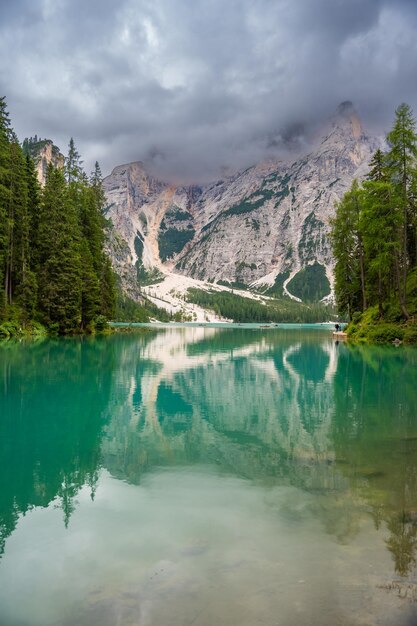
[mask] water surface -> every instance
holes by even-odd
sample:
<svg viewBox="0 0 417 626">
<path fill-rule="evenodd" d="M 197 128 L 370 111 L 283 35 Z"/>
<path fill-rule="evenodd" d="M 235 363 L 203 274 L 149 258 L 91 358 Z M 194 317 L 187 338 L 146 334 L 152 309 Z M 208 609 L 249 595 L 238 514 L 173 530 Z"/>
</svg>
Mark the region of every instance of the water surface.
<svg viewBox="0 0 417 626">
<path fill-rule="evenodd" d="M 0 344 L 0 624 L 4 626 L 150 626 L 181 625 L 384 626 L 417 624 L 417 376 L 417 350 L 403 347 L 351 347 L 333 342 L 329 330 L 298 328 L 249 328 L 178 327 L 95 339 L 47 340 L 19 344 L 9 342 Z"/>
</svg>

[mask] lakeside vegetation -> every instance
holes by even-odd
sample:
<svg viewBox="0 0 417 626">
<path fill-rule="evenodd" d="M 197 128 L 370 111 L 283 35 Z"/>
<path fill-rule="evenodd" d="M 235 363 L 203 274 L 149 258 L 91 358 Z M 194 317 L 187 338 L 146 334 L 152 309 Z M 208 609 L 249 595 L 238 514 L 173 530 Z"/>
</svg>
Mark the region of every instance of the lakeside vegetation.
<svg viewBox="0 0 417 626">
<path fill-rule="evenodd" d="M 323 322 L 335 316 L 335 311 L 330 307 L 320 303 L 307 305 L 288 299 L 270 299 L 267 303 L 244 297 L 230 292 L 210 290 L 206 291 L 191 287 L 188 291 L 187 300 L 204 308 L 212 310 L 215 314 L 237 322 L 244 322 L 307 323 Z"/>
<path fill-rule="evenodd" d="M 352 340 L 386 343 L 396 339 L 409 343 L 417 343 L 417 140 L 416 125 L 410 106 L 403 104 L 397 108 L 393 127 L 387 136 L 388 149 L 385 153 L 379 149 L 374 153 L 366 180 L 360 186 L 356 180 L 337 206 L 337 212 L 332 224 L 331 238 L 336 262 L 335 271 L 335 294 L 339 311 L 346 314 L 350 321 L 347 331 Z"/>
<path fill-rule="evenodd" d="M 110 261 L 104 252 L 106 220 L 103 216 L 104 198 L 100 168 L 97 162 L 94 171 L 89 178 L 83 170 L 81 158 L 71 138 L 69 145 L 69 151 L 63 168 L 48 167 L 45 186 L 40 188 L 29 148 L 34 142 L 26 139 L 24 151 L 11 127 L 4 96 L 0 100 L 0 337 L 38 333 L 69 334 L 92 331 L 105 325 L 106 320 L 114 318 L 116 307 L 116 291 L 115 280 Z"/>
</svg>

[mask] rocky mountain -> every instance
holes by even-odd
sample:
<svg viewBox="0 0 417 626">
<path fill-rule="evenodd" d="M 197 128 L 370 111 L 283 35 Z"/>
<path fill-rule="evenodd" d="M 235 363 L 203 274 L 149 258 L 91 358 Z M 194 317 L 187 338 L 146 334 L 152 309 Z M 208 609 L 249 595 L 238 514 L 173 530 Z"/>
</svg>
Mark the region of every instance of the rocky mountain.
<svg viewBox="0 0 417 626">
<path fill-rule="evenodd" d="M 50 163 L 55 167 L 63 168 L 65 160 L 64 156 L 56 145 L 54 145 L 53 141 L 48 139 L 41 139 L 36 136 L 34 137 L 26 138 L 22 145 L 24 153 L 29 155 L 34 161 L 39 183 L 43 186 L 46 181 L 46 176 L 47 168 Z"/>
<path fill-rule="evenodd" d="M 372 154 L 381 144 L 381 140 L 366 134 L 351 102 L 341 104 L 309 152 L 292 161 L 284 160 L 263 162 L 235 175 L 204 186 L 179 187 L 159 180 L 149 174 L 141 162 L 119 166 L 103 181 L 108 202 L 107 214 L 114 226 L 110 242 L 110 250 L 115 268 L 121 277 L 123 285 L 132 295 L 136 295 L 138 283 L 144 285 L 159 281 L 163 275 L 175 273 L 201 280 L 236 287 L 246 286 L 272 294 L 285 294 L 301 300 L 319 300 L 330 295 L 333 281 L 333 262 L 328 235 L 330 218 L 334 215 L 335 204 L 349 187 L 353 179 L 363 177 Z"/>
</svg>

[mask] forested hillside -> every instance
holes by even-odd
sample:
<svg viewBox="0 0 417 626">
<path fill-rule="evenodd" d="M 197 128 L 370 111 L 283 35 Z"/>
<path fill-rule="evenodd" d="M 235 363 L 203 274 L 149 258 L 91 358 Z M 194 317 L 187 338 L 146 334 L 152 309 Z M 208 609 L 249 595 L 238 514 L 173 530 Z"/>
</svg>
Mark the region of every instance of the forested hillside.
<svg viewBox="0 0 417 626">
<path fill-rule="evenodd" d="M 82 168 L 82 162 L 72 139 L 69 144 L 69 150 L 63 169 L 49 166 L 44 187 L 40 187 L 30 155 L 25 154 L 11 126 L 4 96 L 0 101 L 0 329 L 3 336 L 16 333 L 16 329 L 35 328 L 38 323 L 51 331 L 61 334 L 90 331 L 97 325 L 102 327 L 106 319 L 112 319 L 115 313 L 116 299 L 115 281 L 110 262 L 103 251 L 106 224 L 102 213 L 104 202 L 100 169 L 98 163 L 89 179 Z"/>
<path fill-rule="evenodd" d="M 287 298 L 279 298 L 260 302 L 256 300 L 225 291 L 207 291 L 195 288 L 189 288 L 187 297 L 188 301 L 213 311 L 218 315 L 237 322 L 249 323 L 253 322 L 270 323 L 313 323 L 322 322 L 335 315 L 333 308 L 322 303 L 308 304 L 299 303 Z"/>
<path fill-rule="evenodd" d="M 356 180 L 338 205 L 332 228 L 332 240 L 335 259 L 335 292 L 339 310 L 348 315 L 351 322 L 348 333 L 359 339 L 382 341 L 398 339 L 413 342 L 417 341 L 417 143 L 416 125 L 410 106 L 403 104 L 397 108 L 393 127 L 387 136 L 388 150 L 384 153 L 378 149 L 371 160 L 367 180 L 360 186 Z"/>
</svg>

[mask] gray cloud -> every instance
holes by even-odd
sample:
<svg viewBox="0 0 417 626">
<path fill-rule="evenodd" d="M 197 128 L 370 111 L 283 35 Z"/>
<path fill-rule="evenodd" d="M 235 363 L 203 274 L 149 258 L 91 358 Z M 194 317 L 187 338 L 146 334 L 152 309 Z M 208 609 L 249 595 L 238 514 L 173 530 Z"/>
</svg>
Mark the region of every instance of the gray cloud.
<svg viewBox="0 0 417 626">
<path fill-rule="evenodd" d="M 417 65 L 417 3 L 413 0 L 227 0 L 118 0 L 13 0 L 0 0 L 0 93 L 6 95 L 15 130 L 20 138 L 34 134 L 51 138 L 64 150 L 72 135 L 89 169 L 97 158 L 106 173 L 117 164 L 139 159 L 148 160 L 159 174 L 180 180 L 197 181 L 215 178 L 222 168 L 240 168 L 302 141 L 304 130 L 330 114 L 341 100 L 352 99 L 368 124 L 387 131 L 396 105 L 405 100 L 414 108 L 417 103 L 415 72 Z"/>
</svg>

